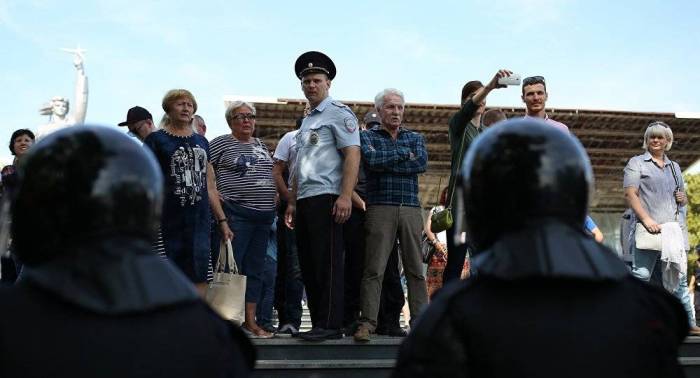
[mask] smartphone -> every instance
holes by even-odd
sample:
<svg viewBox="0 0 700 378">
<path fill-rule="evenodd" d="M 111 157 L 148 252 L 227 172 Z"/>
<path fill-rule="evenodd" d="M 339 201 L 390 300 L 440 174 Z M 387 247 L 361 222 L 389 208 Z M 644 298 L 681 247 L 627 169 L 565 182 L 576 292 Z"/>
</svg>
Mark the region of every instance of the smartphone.
<svg viewBox="0 0 700 378">
<path fill-rule="evenodd" d="M 516 74 L 511 74 L 511 76 L 510 76 L 499 78 L 498 83 L 500 85 L 520 85 L 521 81 L 520 75 Z"/>
</svg>

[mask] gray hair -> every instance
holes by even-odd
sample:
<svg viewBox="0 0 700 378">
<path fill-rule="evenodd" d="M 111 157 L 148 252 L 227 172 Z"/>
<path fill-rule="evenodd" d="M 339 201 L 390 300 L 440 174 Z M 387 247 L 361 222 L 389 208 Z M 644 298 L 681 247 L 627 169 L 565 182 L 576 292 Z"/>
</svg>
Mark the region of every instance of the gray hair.
<svg viewBox="0 0 700 378">
<path fill-rule="evenodd" d="M 644 134 L 644 140 L 642 148 L 647 151 L 648 145 L 648 140 L 653 136 L 663 136 L 668 142 L 665 148 L 665 151 L 669 151 L 671 149 L 673 142 L 673 134 L 671 128 L 666 123 L 659 121 L 654 121 L 648 125 Z"/>
<path fill-rule="evenodd" d="M 225 113 L 225 118 L 229 126 L 233 122 L 233 118 L 236 110 L 242 107 L 248 107 L 251 111 L 253 115 L 256 115 L 256 109 L 252 104 L 245 101 L 235 101 L 229 105 Z"/>
<path fill-rule="evenodd" d="M 397 89 L 393 88 L 386 88 L 380 92 L 375 96 L 374 103 L 377 110 L 381 109 L 383 105 L 385 97 L 388 95 L 395 95 L 401 98 L 402 105 L 405 105 L 405 100 L 403 92 Z"/>
</svg>

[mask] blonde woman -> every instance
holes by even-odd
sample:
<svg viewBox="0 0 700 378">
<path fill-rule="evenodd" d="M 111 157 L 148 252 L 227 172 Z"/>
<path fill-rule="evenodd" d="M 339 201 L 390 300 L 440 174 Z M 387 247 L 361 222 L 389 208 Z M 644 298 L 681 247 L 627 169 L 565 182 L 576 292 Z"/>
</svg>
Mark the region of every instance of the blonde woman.
<svg viewBox="0 0 700 378">
<path fill-rule="evenodd" d="M 165 181 L 164 199 L 161 223 L 161 234 L 163 239 L 165 254 L 195 285 L 202 296 L 206 292 L 208 272 L 210 265 L 210 204 L 219 225 L 219 230 L 226 238 L 231 239 L 231 233 L 227 226 L 219 201 L 209 201 L 217 196 L 209 193 L 213 188 L 207 182 L 211 174 L 208 169 L 209 143 L 204 137 L 194 132 L 191 126 L 192 119 L 197 109 L 197 103 L 193 95 L 185 89 L 175 89 L 167 92 L 162 102 L 162 107 L 165 112 L 162 122 L 162 128 L 150 134 L 143 142 L 153 151 L 162 169 Z"/>
</svg>

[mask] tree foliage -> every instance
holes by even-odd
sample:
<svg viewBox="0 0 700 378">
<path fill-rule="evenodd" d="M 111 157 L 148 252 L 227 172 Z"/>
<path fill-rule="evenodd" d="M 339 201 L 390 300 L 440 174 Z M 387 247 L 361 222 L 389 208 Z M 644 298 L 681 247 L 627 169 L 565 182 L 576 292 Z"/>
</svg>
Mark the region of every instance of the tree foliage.
<svg viewBox="0 0 700 378">
<path fill-rule="evenodd" d="M 692 248 L 700 244 L 700 174 L 689 175 L 687 173 L 684 177 L 686 185 L 686 193 L 689 201 L 688 206 L 687 221 L 689 237 L 689 243 Z"/>
</svg>

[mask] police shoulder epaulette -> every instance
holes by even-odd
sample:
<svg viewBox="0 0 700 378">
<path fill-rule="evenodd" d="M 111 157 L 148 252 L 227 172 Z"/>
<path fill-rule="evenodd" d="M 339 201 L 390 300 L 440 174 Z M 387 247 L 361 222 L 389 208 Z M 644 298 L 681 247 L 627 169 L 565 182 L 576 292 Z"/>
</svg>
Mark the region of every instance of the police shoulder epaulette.
<svg viewBox="0 0 700 378">
<path fill-rule="evenodd" d="M 334 105 L 337 107 L 342 108 L 348 108 L 349 110 L 349 107 L 341 102 L 334 100 L 330 102 Z"/>
</svg>

